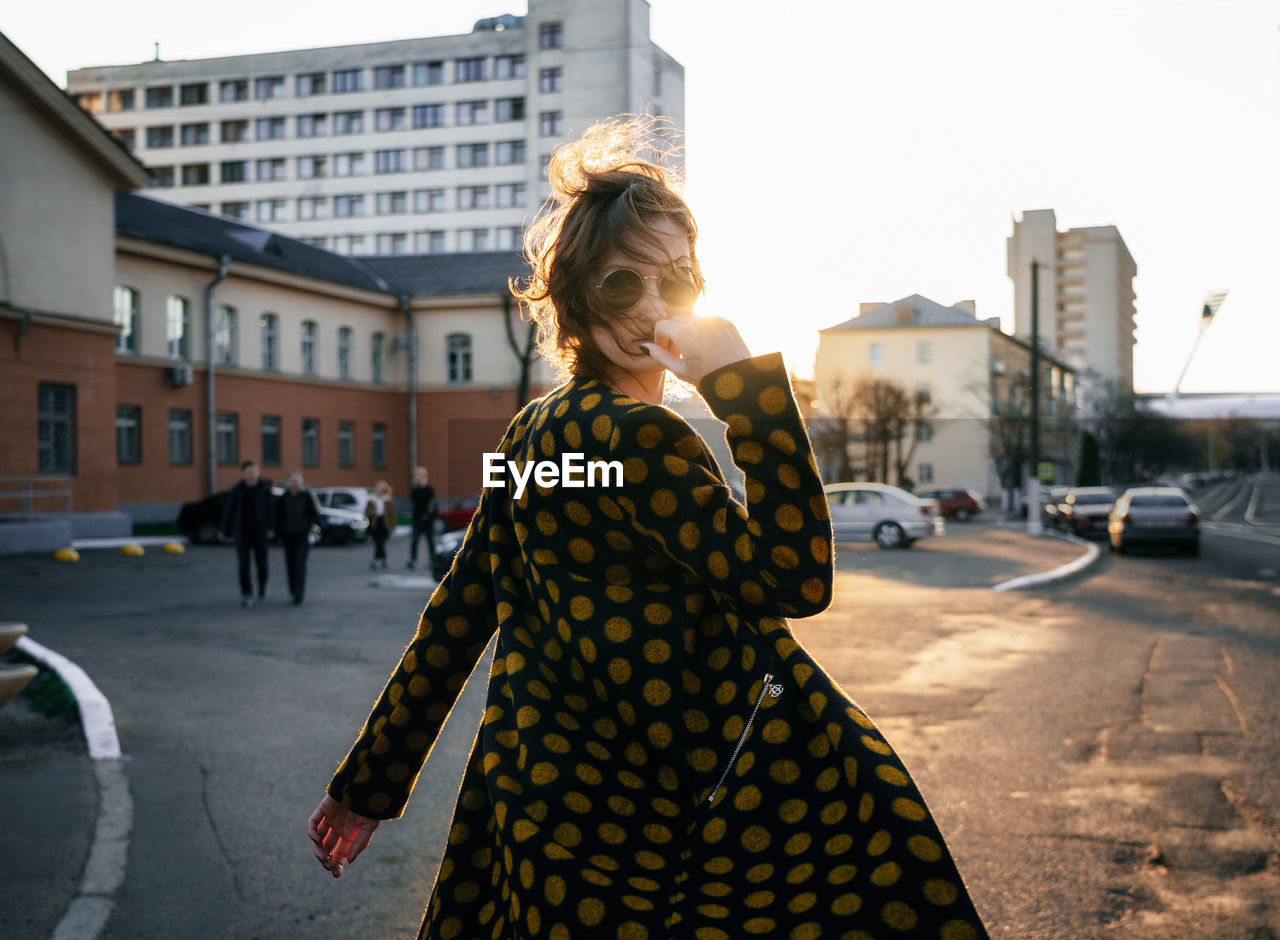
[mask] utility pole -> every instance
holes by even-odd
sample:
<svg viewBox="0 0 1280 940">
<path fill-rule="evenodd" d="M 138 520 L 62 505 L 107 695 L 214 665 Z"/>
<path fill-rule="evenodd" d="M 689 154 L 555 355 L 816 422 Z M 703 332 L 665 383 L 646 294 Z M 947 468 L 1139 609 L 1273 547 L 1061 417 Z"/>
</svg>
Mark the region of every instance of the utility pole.
<svg viewBox="0 0 1280 940">
<path fill-rule="evenodd" d="M 1039 299 L 1038 274 L 1040 262 L 1031 260 L 1031 313 L 1030 408 L 1030 434 L 1029 451 L 1030 473 L 1027 496 L 1027 533 L 1036 537 L 1042 533 L 1039 476 L 1039 463 L 1040 459 L 1039 434 L 1040 393 L 1039 380 Z"/>
</svg>

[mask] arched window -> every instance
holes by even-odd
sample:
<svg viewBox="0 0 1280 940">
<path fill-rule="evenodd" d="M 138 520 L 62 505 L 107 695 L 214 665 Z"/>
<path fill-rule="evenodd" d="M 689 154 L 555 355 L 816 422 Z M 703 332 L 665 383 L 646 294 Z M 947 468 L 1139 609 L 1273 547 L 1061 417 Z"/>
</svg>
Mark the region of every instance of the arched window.
<svg viewBox="0 0 1280 940">
<path fill-rule="evenodd" d="M 338 328 L 338 361 L 339 375 L 341 379 L 348 380 L 352 378 L 351 367 L 352 329 L 346 326 Z"/>
<path fill-rule="evenodd" d="M 262 370 L 267 371 L 275 371 L 279 369 L 278 348 L 278 316 L 272 313 L 264 313 L 260 319 L 260 334 L 262 354 Z"/>
<path fill-rule="evenodd" d="M 176 295 L 171 295 L 167 298 L 166 311 L 166 332 L 168 356 L 173 359 L 186 360 L 190 359 L 190 301 L 186 298 Z"/>
<path fill-rule="evenodd" d="M 306 375 L 317 375 L 317 325 L 315 321 L 306 320 L 301 325 L 301 355 L 302 373 Z"/>
<path fill-rule="evenodd" d="M 466 334 L 455 333 L 446 337 L 447 371 L 447 381 L 451 384 L 469 383 L 472 379 L 472 352 L 470 335 Z"/>
</svg>

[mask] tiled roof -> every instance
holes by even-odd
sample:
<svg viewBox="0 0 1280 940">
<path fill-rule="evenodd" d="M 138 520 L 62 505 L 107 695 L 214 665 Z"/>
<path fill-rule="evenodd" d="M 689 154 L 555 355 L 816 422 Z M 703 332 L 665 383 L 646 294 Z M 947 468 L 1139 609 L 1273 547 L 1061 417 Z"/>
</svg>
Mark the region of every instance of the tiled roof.
<svg viewBox="0 0 1280 940">
<path fill-rule="evenodd" d="M 359 262 L 397 288 L 397 293 L 406 292 L 415 297 L 454 296 L 482 294 L 507 294 L 508 277 L 522 278 L 530 272 L 519 251 L 442 253 L 364 257 Z"/>
</svg>

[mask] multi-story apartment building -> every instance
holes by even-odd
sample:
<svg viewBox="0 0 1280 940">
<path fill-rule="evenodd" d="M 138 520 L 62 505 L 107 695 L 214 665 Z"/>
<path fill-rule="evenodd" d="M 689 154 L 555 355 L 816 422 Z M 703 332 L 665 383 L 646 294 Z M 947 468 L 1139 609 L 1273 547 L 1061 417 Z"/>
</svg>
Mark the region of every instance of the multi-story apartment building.
<svg viewBox="0 0 1280 940">
<path fill-rule="evenodd" d="M 677 134 L 683 127 L 684 69 L 649 38 L 649 6 L 645 0 L 529 0 L 527 16 L 504 15 L 478 21 L 469 34 L 240 56 L 85 68 L 68 73 L 68 91 L 150 169 L 152 194 L 273 229 L 342 254 L 390 254 L 517 249 L 523 226 L 546 196 L 545 168 L 553 148 L 599 120 L 620 114 L 661 114 Z"/>
<path fill-rule="evenodd" d="M 1138 269 L 1115 225 L 1058 230 L 1053 209 L 1024 211 L 1007 242 L 1007 273 L 1014 283 L 1015 335 L 1028 342 L 1032 325 L 1031 264 L 1039 261 L 1039 332 L 1041 346 L 1093 378 L 1113 383 L 1125 390 L 1132 390 L 1135 304 L 1133 281 Z"/>
<path fill-rule="evenodd" d="M 1020 487 L 1029 456 L 1030 346 L 1000 330 L 999 318 L 978 319 L 972 300 L 946 306 L 916 294 L 893 302 L 861 304 L 858 316 L 820 331 L 814 382 L 826 445 L 819 447 L 825 479 L 838 479 L 841 447 L 847 447 L 857 478 L 868 479 L 859 436 L 864 412 L 856 393 L 860 383 L 886 378 L 923 403 L 929 418 L 911 431 L 916 439 L 903 441 L 903 453 L 915 448 L 906 474 L 914 483 L 968 487 L 992 496 Z M 1076 402 L 1075 374 L 1069 366 L 1051 356 L 1040 362 L 1040 455 L 1058 466 L 1058 479 L 1068 479 L 1071 467 L 1071 424 Z M 853 440 L 832 440 L 830 432 L 843 416 Z"/>
</svg>

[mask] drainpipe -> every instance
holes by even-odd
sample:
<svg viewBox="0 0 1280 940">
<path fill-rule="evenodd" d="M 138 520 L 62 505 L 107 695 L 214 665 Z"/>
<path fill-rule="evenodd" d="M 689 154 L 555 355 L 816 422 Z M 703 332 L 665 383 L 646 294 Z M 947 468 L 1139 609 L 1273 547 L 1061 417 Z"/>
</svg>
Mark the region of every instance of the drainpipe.
<svg viewBox="0 0 1280 940">
<path fill-rule="evenodd" d="M 402 293 L 399 297 L 401 312 L 406 322 L 407 346 L 409 447 L 409 477 L 412 481 L 413 468 L 418 465 L 418 417 L 417 406 L 418 384 L 418 367 L 416 325 L 410 306 L 410 294 Z"/>
<path fill-rule="evenodd" d="M 229 257 L 224 254 L 218 258 L 218 274 L 206 287 L 204 297 L 206 365 L 206 415 L 207 481 L 208 495 L 212 496 L 217 492 L 216 415 L 215 380 L 215 325 L 213 309 L 214 288 L 227 276 Z"/>
</svg>

